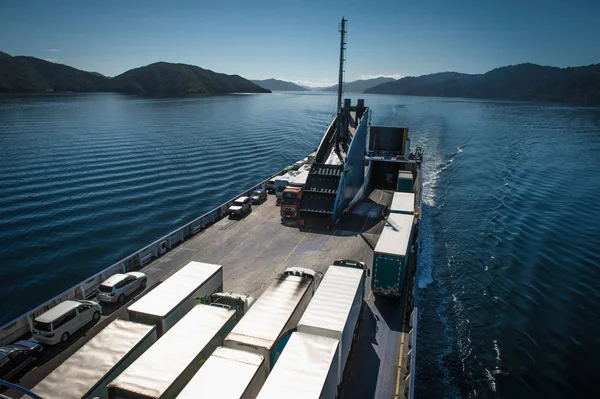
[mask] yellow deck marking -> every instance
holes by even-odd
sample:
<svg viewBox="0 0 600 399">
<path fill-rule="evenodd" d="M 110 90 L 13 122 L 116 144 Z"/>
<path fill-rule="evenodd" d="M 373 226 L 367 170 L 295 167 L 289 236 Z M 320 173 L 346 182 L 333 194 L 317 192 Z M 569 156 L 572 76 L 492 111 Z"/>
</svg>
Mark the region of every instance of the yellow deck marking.
<svg viewBox="0 0 600 399">
<path fill-rule="evenodd" d="M 403 353 L 404 335 L 405 335 L 402 331 L 401 335 L 400 346 L 399 356 L 398 369 L 397 377 L 395 394 L 395 398 L 399 398 L 399 390 L 401 374 L 401 366 Z"/>
<path fill-rule="evenodd" d="M 304 240 L 307 236 L 309 234 L 310 230 L 302 237 L 302 238 L 294 248 L 289 253 L 281 264 L 282 265 L 286 263 L 288 259 L 295 251 Z"/>
<path fill-rule="evenodd" d="M 267 250 L 274 241 L 275 239 L 276 234 L 283 228 L 281 227 L 279 227 L 276 232 L 273 236 L 269 242 L 255 257 L 255 259 L 259 257 L 263 254 L 265 250 Z"/>
<path fill-rule="evenodd" d="M 395 398 L 398 399 L 399 397 L 399 392 L 401 377 L 402 362 L 403 352 L 404 339 L 405 333 L 404 333 L 406 322 L 406 313 L 407 309 L 406 304 L 407 306 L 406 296 L 404 299 L 405 304 L 404 305 L 403 320 L 401 330 L 400 348 L 399 353 L 398 368 L 396 386 L 395 394 Z"/>
</svg>

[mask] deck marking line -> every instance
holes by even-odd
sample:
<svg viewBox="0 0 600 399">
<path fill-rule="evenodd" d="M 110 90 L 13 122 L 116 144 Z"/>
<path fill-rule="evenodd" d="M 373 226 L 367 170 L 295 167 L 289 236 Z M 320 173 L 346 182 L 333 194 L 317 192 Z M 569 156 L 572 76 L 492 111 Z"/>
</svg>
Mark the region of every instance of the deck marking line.
<svg viewBox="0 0 600 399">
<path fill-rule="evenodd" d="M 407 310 L 406 305 L 408 304 L 406 296 L 404 299 L 405 304 L 404 305 L 403 320 L 401 330 L 400 349 L 399 353 L 398 368 L 396 385 L 395 398 L 398 399 L 399 397 L 399 389 L 401 378 L 401 369 L 403 353 L 404 336 L 405 334 L 404 332 L 406 324 L 406 312 Z"/>
<path fill-rule="evenodd" d="M 304 240 L 307 236 L 310 231 L 310 230 L 305 233 L 305 234 L 295 247 L 289 253 L 281 264 L 282 265 L 286 263 L 288 259 L 295 251 Z"/>
<path fill-rule="evenodd" d="M 273 242 L 277 233 L 283 228 L 280 226 L 272 237 L 268 244 L 255 256 L 255 259 L 261 256 L 264 251 L 268 249 Z"/>
<path fill-rule="evenodd" d="M 404 332 L 401 332 L 400 348 L 399 355 L 398 369 L 396 385 L 395 398 L 399 398 L 399 389 L 401 373 L 401 367 L 403 352 L 404 336 Z"/>
</svg>

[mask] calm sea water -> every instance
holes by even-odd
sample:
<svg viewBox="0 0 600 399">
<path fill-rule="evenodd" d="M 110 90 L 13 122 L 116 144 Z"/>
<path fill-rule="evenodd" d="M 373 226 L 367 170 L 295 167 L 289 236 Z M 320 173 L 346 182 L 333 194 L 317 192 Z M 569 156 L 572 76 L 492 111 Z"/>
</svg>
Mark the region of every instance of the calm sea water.
<svg viewBox="0 0 600 399">
<path fill-rule="evenodd" d="M 535 104 L 361 95 L 373 109 L 373 124 L 409 126 L 413 143 L 421 142 L 426 152 L 423 227 L 424 250 L 420 274 L 421 315 L 419 327 L 417 397 L 516 398 L 592 397 L 600 349 L 600 295 L 596 289 L 600 282 L 600 110 Z M 270 95 L 244 95 L 194 99 L 149 100 L 112 94 L 39 96 L 26 98 L 0 98 L 0 325 L 219 204 L 315 149 L 334 111 L 335 94 L 311 93 Z"/>
</svg>

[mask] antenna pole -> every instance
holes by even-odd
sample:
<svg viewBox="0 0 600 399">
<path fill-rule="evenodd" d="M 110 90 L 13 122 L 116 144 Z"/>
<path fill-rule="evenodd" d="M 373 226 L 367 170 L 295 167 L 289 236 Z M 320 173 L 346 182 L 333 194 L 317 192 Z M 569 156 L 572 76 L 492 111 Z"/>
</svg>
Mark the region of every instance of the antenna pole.
<svg viewBox="0 0 600 399">
<path fill-rule="evenodd" d="M 342 100 L 343 86 L 344 62 L 345 60 L 344 55 L 346 47 L 346 24 L 347 20 L 343 17 L 340 24 L 339 30 L 341 34 L 340 51 L 339 75 L 338 80 L 338 102 L 337 106 L 338 122 L 338 130 L 336 140 L 338 144 L 342 134 L 341 130 L 342 126 Z"/>
</svg>

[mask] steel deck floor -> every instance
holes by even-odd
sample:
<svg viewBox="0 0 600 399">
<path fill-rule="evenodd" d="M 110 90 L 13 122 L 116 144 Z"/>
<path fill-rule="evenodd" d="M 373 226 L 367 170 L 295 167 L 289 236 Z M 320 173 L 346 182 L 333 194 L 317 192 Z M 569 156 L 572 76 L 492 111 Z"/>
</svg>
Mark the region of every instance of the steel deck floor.
<svg viewBox="0 0 600 399">
<path fill-rule="evenodd" d="M 258 297 L 273 280 L 277 274 L 292 266 L 306 267 L 324 272 L 335 259 L 352 259 L 364 261 L 371 267 L 374 248 L 383 225 L 379 216 L 383 207 L 391 202 L 391 192 L 376 190 L 365 200 L 352 209 L 353 215 L 339 225 L 346 229 L 327 232 L 302 231 L 293 225 L 282 224 L 279 214 L 280 208 L 275 205 L 275 196 L 269 196 L 267 201 L 259 206 L 254 206 L 251 214 L 241 220 L 223 219 L 149 264 L 141 270 L 148 275 L 148 287 L 152 287 L 169 276 L 192 260 L 223 265 L 224 275 L 224 290 L 248 294 Z M 375 300 L 369 290 L 358 338 L 347 371 L 342 398 L 394 398 L 397 387 L 399 349 L 404 309 L 404 298 L 400 301 Z M 49 349 L 45 362 L 20 379 L 20 384 L 28 388 L 33 386 L 116 317 L 127 318 L 125 308 L 132 302 L 133 298 L 120 308 L 103 305 L 105 313 L 100 321 L 71 339 L 66 346 Z"/>
</svg>

